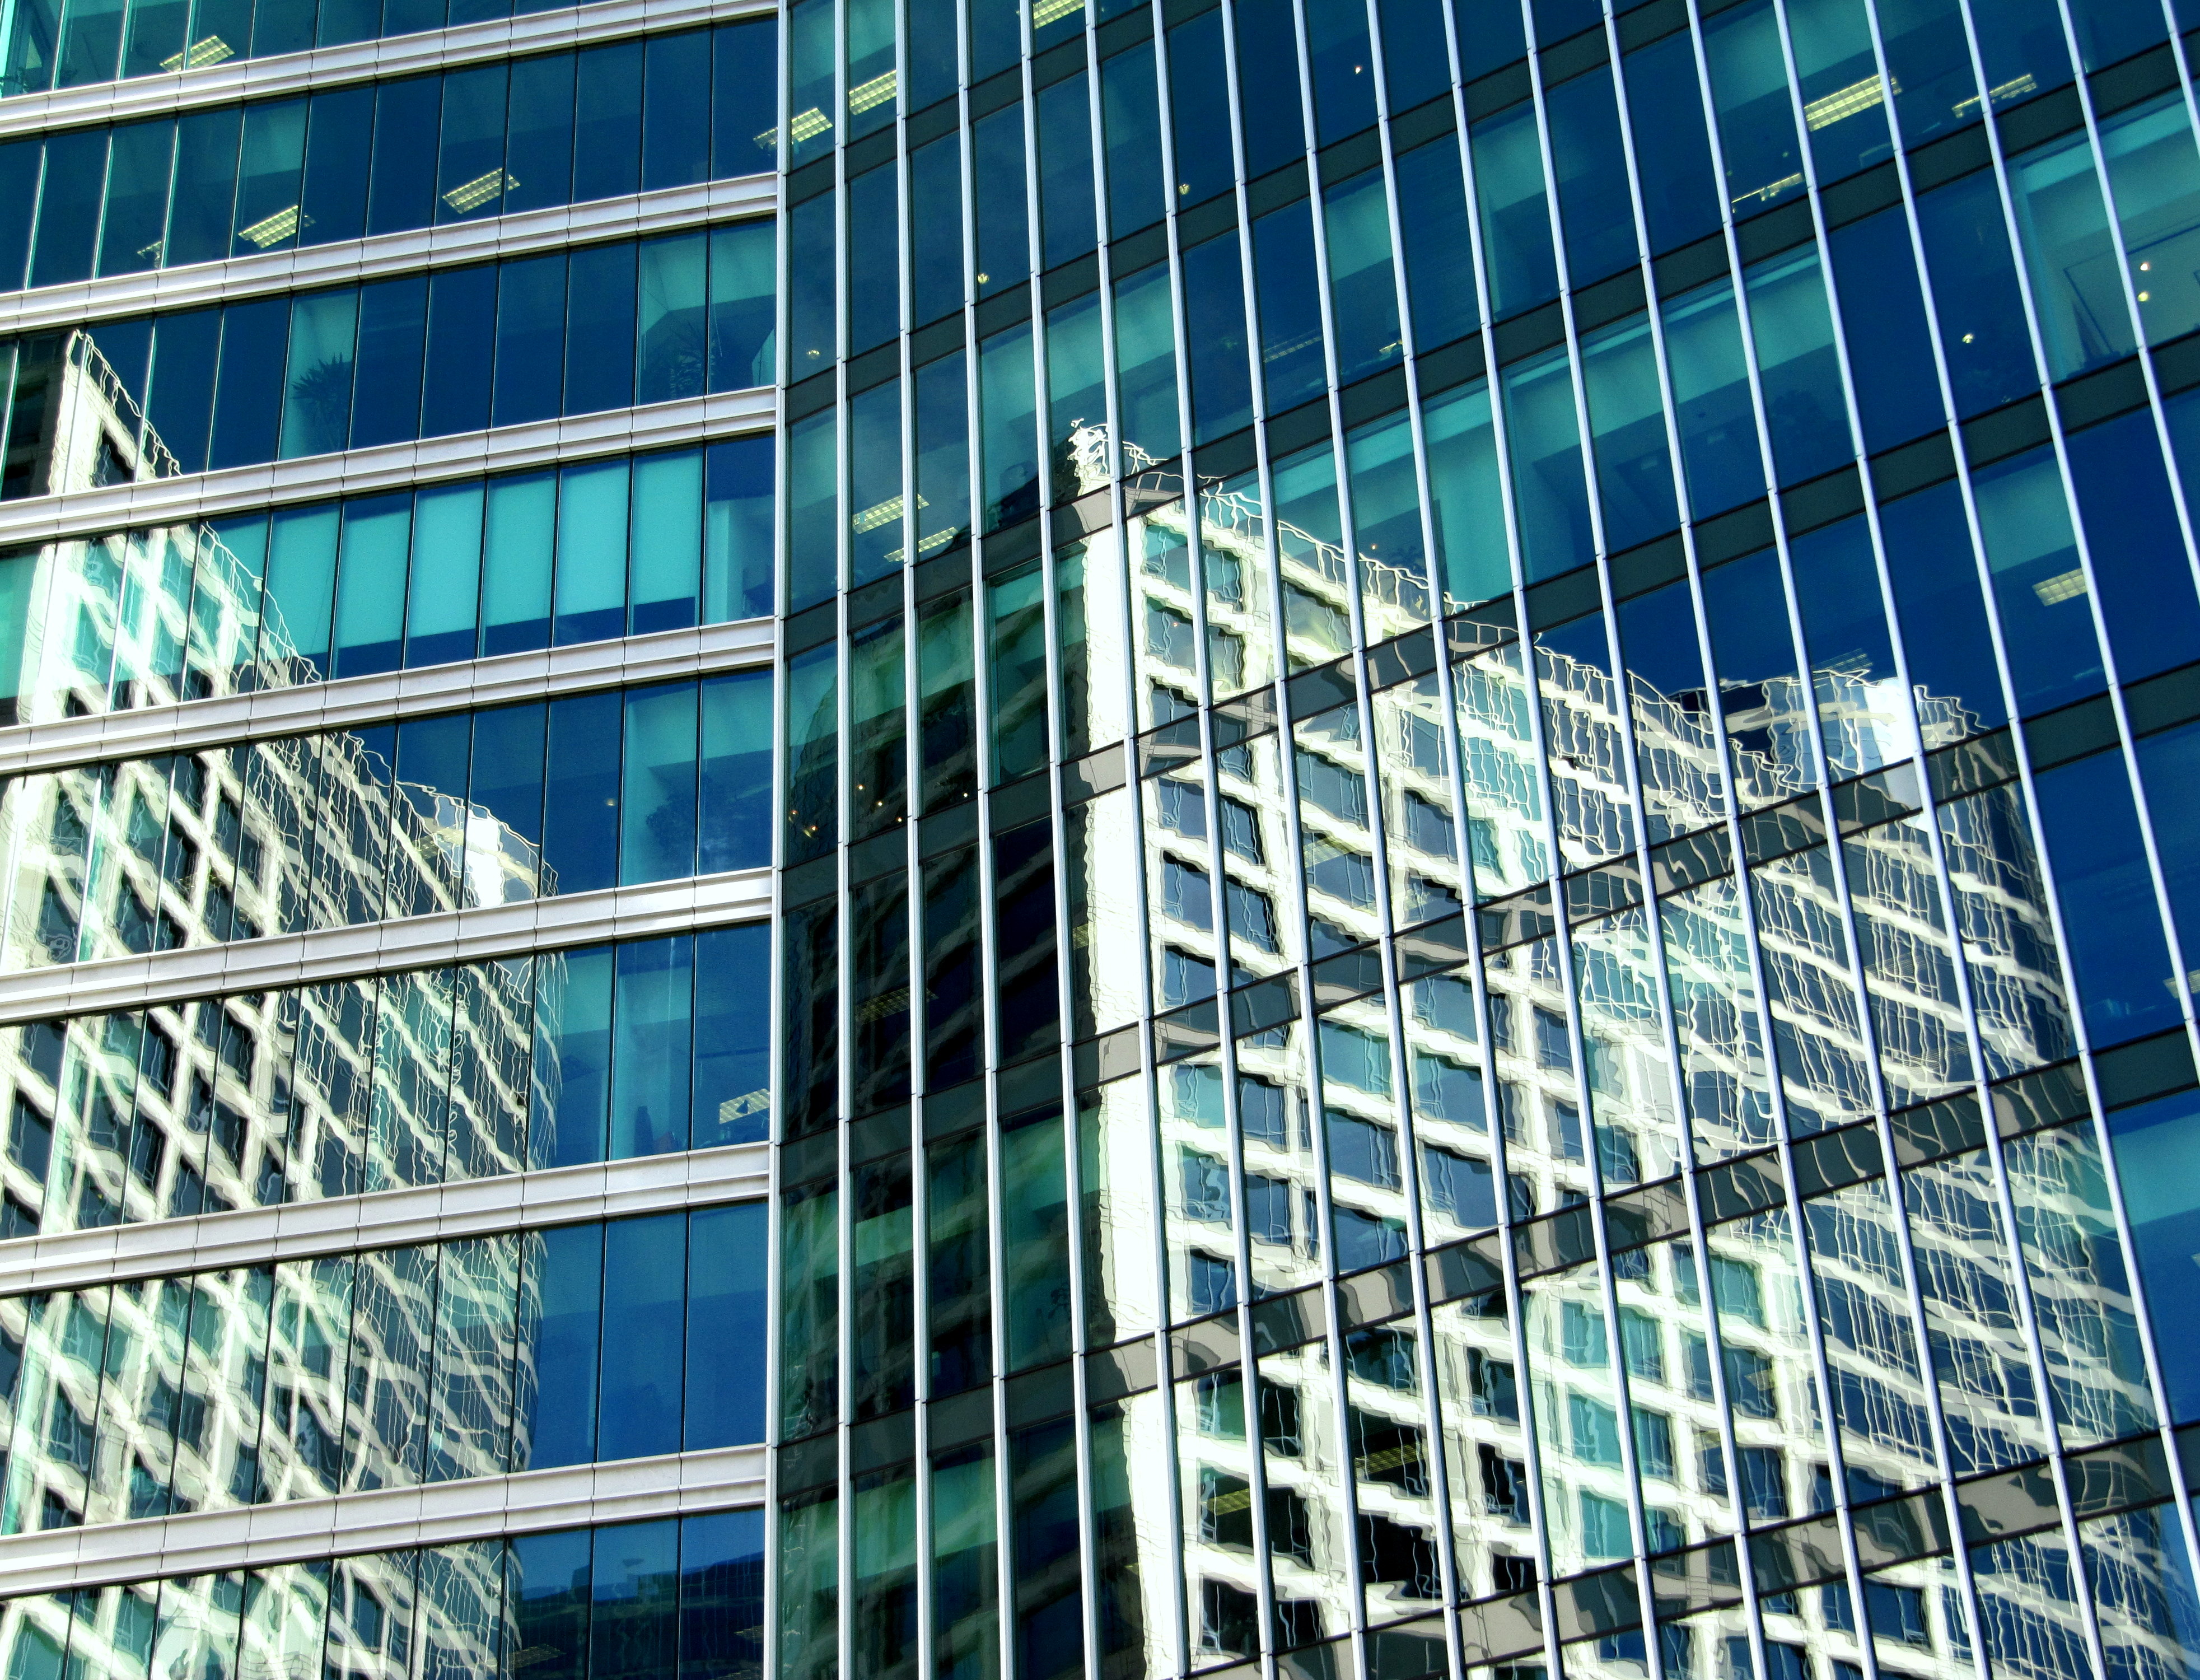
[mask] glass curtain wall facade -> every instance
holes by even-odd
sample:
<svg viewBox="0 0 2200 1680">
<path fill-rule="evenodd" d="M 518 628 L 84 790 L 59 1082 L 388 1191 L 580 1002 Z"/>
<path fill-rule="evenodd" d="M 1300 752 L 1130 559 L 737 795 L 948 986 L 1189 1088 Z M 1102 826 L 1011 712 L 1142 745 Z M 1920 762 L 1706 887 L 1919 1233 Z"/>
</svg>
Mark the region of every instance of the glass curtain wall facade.
<svg viewBox="0 0 2200 1680">
<path fill-rule="evenodd" d="M 2165 1676 L 2200 1672 L 2191 1466 L 2200 1464 L 2200 1362 L 2191 1350 L 2200 1108 L 2192 1040 L 2200 934 L 2200 184 L 2188 0 L 793 0 L 784 13 L 772 1672 L 788 1680 L 1097 1680 L 1202 1673 L 1279 1680 L 1813 1680 Z"/>
<path fill-rule="evenodd" d="M 582 8 L 0 0 L 0 1674 L 10 1680 L 759 1680 L 766 1671 L 775 950 L 779 16 L 767 0 Z"/>
</svg>

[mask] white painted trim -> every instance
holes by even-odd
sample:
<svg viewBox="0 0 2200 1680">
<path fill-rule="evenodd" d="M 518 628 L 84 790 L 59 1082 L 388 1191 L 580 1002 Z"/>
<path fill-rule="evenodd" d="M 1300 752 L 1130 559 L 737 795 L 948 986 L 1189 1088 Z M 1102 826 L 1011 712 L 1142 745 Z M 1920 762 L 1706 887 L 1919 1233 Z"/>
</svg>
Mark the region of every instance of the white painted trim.
<svg viewBox="0 0 2200 1680">
<path fill-rule="evenodd" d="M 296 1501 L 0 1537 L 0 1576 L 11 1596 L 79 1585 L 260 1566 L 322 1557 L 395 1549 L 764 1504 L 767 1452 L 763 1446 L 742 1446 Z"/>
<path fill-rule="evenodd" d="M 775 877 L 769 867 L 498 905 L 447 911 L 409 919 L 26 970 L 0 977 L 0 1025 L 59 1016 L 135 1009 L 187 998 L 321 983 L 367 974 L 459 963 L 613 940 L 681 934 L 702 927 L 762 920 L 774 914 Z"/>
<path fill-rule="evenodd" d="M 16 1239 L 0 1245 L 0 1272 L 8 1293 L 91 1287 L 124 1279 L 193 1273 L 762 1198 L 770 1191 L 769 1144 L 747 1144 L 355 1196 Z"/>
<path fill-rule="evenodd" d="M 166 114 L 245 99 L 281 96 L 629 37 L 776 14 L 775 0 L 606 0 L 600 3 L 253 59 L 236 59 L 209 67 L 26 95 L 0 100 L 0 140 L 51 129 Z"/>
<path fill-rule="evenodd" d="M 209 306 L 295 289 L 366 281 L 409 272 L 565 249 L 575 244 L 671 231 L 706 222 L 775 214 L 777 176 L 764 173 L 329 243 L 0 294 L 0 334 L 30 333 L 148 313 Z"/>
<path fill-rule="evenodd" d="M 129 527 L 177 524 L 277 505 L 408 489 L 496 471 L 518 471 L 614 453 L 695 444 L 727 436 L 769 432 L 777 423 L 777 394 L 772 387 L 759 388 L 327 454 L 0 503 L 0 546 L 39 543 L 72 536 L 95 536 Z"/>
<path fill-rule="evenodd" d="M 215 745 L 389 722 L 422 714 L 512 704 L 633 684 L 685 679 L 734 670 L 770 667 L 775 649 L 775 619 L 735 622 L 154 707 L 73 717 L 0 729 L 0 778 L 80 764 L 197 750 Z"/>
</svg>

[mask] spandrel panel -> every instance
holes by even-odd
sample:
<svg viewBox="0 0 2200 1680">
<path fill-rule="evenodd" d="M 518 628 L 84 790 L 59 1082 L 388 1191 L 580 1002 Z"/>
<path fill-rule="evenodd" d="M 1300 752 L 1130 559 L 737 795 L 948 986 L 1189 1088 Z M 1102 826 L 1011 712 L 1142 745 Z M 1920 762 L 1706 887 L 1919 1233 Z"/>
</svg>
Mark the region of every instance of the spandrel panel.
<svg viewBox="0 0 2200 1680">
<path fill-rule="evenodd" d="M 1828 1384 L 1852 1499 L 1870 1498 L 1926 1484 L 1937 1476 L 1928 1368 L 1921 1355 L 1895 1210 L 1884 1182 L 1874 1179 L 1805 1203 L 1801 1221 L 1826 1363 Z"/>
</svg>

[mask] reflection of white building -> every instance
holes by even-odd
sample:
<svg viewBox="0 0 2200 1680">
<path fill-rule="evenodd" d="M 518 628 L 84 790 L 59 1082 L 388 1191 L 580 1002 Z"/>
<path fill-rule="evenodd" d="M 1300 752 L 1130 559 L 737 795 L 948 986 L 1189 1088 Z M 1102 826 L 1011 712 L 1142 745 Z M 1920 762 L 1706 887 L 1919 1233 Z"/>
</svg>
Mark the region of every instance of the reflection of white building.
<svg viewBox="0 0 2200 1680">
<path fill-rule="evenodd" d="M 1426 623 L 1427 605 L 1393 574 L 1266 512 L 1255 480 L 1198 487 L 1197 548 L 1183 481 L 1150 471 L 1126 487 L 1128 553 L 1114 571 L 1097 535 L 1084 545 L 1094 703 L 1135 696 L 1139 786 L 1080 805 L 1071 825 L 1075 933 L 1123 960 L 1087 969 L 1085 1035 L 1136 1018 L 1134 919 L 1096 838 L 1143 828 L 1146 972 L 1168 1057 L 1218 1027 L 1233 1041 L 1160 1066 L 1152 1121 L 1135 1083 L 1107 1087 L 1090 1121 L 1085 1189 L 1091 1264 L 1121 1337 L 1150 1325 L 1156 1292 L 1176 1322 L 1298 1290 L 1324 1275 L 1406 1256 L 1413 1225 L 1431 1250 L 1489 1230 L 1501 1196 L 1517 1220 L 1773 1143 L 1782 1110 L 1796 1136 L 1966 1089 L 1975 1079 L 1959 978 L 1967 974 L 1996 1077 L 2062 1056 L 2069 1043 L 2035 861 L 2007 789 L 1945 804 L 1938 837 L 1911 816 L 1813 844 L 1818 781 L 1883 770 L 1894 811 L 1917 802 L 1911 704 L 1858 671 L 1815 676 L 1816 729 L 1799 681 L 1672 694 L 1497 631 L 1453 662 L 1449 717 L 1436 679 L 1384 670 L 1366 714 L 1349 685 L 1278 733 L 1265 702 L 1278 656 L 1302 671 L 1349 649 L 1355 610 L 1370 644 Z M 1495 1297 L 1439 1303 L 1429 1349 L 1409 1315 L 1356 1341 L 1342 1373 L 1319 1338 L 1182 1385 L 1177 1401 L 1190 1619 L 1202 1661 L 1255 1650 L 1263 1595 L 1282 1642 L 1331 1637 L 1353 1624 L 1353 1558 L 1374 1626 L 1427 1613 L 1438 1531 L 1448 1521 L 1463 1596 L 1501 1596 L 1533 1580 L 1530 1495 L 1539 1493 L 1557 1574 L 1706 1543 L 1829 1508 L 1836 1439 L 1854 1501 L 1930 1486 L 1939 1475 L 1930 1417 L 1960 1384 L 1958 1308 L 1931 1357 L 1917 1340 L 1897 1207 L 1870 1180 L 1806 1206 L 1714 1226 L 1704 1254 L 1676 1238 L 1530 1279 L 1518 1332 Z M 1484 958 L 1485 996 L 1460 972 L 1407 985 L 1395 1023 L 1380 994 L 1324 1007 L 1313 1042 L 1295 1006 L 1266 1031 L 1205 1017 L 1220 959 L 1238 999 L 1299 962 L 1502 899 L 1512 933 Z M 1905 1673 L 1968 1675 L 1974 1636 L 1945 1559 L 1881 1571 L 1864 1607 L 1837 1585 L 1766 1600 L 1766 1636 L 1813 1663 L 1863 1664 L 1864 1638 Z M 1801 850 L 1665 893 L 1653 914 L 1635 880 L 1630 737 L 1652 841 L 1723 833 L 1729 796 L 1753 812 L 1811 798 Z M 1748 1624 L 1729 1610 L 1667 1629 L 1668 1673 L 1748 1673 Z M 1914 1209 L 1906 1233 L 1938 1277 L 2008 1264 L 2010 1232 L 1944 1229 Z M 2121 1323 L 2119 1291 L 2071 1273 L 2036 1285 L 2072 1321 Z M 1166 1277 L 1156 1289 L 1141 1165 L 1157 1121 Z M 1639 1677 L 1645 1658 L 1625 1637 L 1569 1653 L 1587 1674 Z M 1927 694 L 1914 704 L 1926 747 L 1975 735 L 1975 723 Z M 1562 947 L 1548 891 L 1552 845 L 1584 895 Z M 2127 1417 L 2136 1396 L 2121 1377 L 2083 1403 Z M 1467 793 L 1464 854 L 1450 815 L 1452 752 Z M 1103 668 L 1115 623 L 1127 628 L 1129 671 Z M 1954 927 L 1933 860 L 1936 844 L 1951 854 Z M 1451 1508 L 1436 1508 L 1434 1418 Z M 1529 1420 L 1542 1472 L 1530 1487 Z M 1600 887 L 1577 873 L 1619 864 Z"/>
</svg>

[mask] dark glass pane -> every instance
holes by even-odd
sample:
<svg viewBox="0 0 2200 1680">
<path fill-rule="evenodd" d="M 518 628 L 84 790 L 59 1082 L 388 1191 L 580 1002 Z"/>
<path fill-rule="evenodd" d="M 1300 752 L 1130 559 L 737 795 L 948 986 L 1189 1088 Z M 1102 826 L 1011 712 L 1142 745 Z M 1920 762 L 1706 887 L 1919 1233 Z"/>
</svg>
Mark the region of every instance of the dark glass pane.
<svg viewBox="0 0 2200 1680">
<path fill-rule="evenodd" d="M 507 212 L 565 203 L 570 200 L 573 163 L 576 58 L 570 53 L 516 60 L 512 67 L 502 211 Z"/>
<path fill-rule="evenodd" d="M 439 272 L 430 280 L 425 378 L 419 430 L 423 437 L 480 430 L 490 423 L 492 367 L 494 353 L 498 271 L 494 264 Z"/>
<path fill-rule="evenodd" d="M 621 696 L 615 692 L 559 699 L 551 703 L 544 840 L 545 893 L 571 893 L 613 885 L 617 876 L 621 707 Z"/>
<path fill-rule="evenodd" d="M 579 55 L 576 89 L 576 139 L 573 197 L 576 202 L 631 194 L 638 189 L 641 175 L 642 43 L 629 41 L 586 50 Z"/>
<path fill-rule="evenodd" d="M 310 102 L 302 197 L 301 243 L 332 243 L 358 238 L 365 231 L 375 91 L 369 85 L 317 93 Z"/>
<path fill-rule="evenodd" d="M 377 85 L 367 231 L 377 233 L 426 226 L 433 222 L 438 133 L 440 126 L 442 78 L 429 75 Z"/>
<path fill-rule="evenodd" d="M 645 191 L 707 179 L 710 173 L 711 76 L 711 33 L 700 30 L 649 38 L 646 53 L 641 180 Z"/>
<path fill-rule="evenodd" d="M 266 461 L 275 458 L 291 300 L 280 297 L 233 306 L 225 311 L 219 378 L 208 465 L 215 468 Z"/>
<path fill-rule="evenodd" d="M 687 1215 L 676 1213 L 611 1222 L 606 1226 L 603 1403 L 595 1455 L 603 1460 L 641 1456 L 680 1449 Z"/>
<path fill-rule="evenodd" d="M 430 281 L 423 275 L 364 285 L 359 292 L 359 357 L 352 417 L 351 443 L 354 448 L 411 440 L 420 434 L 422 377 L 430 298 Z"/>
<path fill-rule="evenodd" d="M 214 260 L 228 255 L 242 114 L 234 107 L 192 114 L 179 120 L 174 196 L 162 260 L 167 266 Z"/>
<path fill-rule="evenodd" d="M 497 290 L 495 319 L 495 395 L 492 424 L 501 425 L 552 418 L 559 413 L 565 334 L 567 255 L 562 253 L 504 263 L 495 269 Z M 631 345 L 630 308 L 625 344 Z"/>
<path fill-rule="evenodd" d="M 595 1456 L 597 1380 L 601 1324 L 605 1226 L 583 1223 L 529 1234 L 524 1239 L 530 1275 L 522 1291 L 522 1301 L 539 1300 L 540 1322 L 523 1328 L 534 1331 L 533 1416 L 521 1419 L 514 1440 L 513 1468 L 521 1470 L 588 1462 Z M 528 1581 L 516 1595 L 519 1637 L 553 1654 L 573 1648 L 545 1637 L 540 1601 L 549 1581 Z M 542 1537 L 515 1543 L 515 1563 L 524 1579 L 547 1542 L 566 1548 L 565 1579 L 559 1585 L 586 1587 L 586 1534 L 582 1534 L 577 1570 L 570 1566 L 570 1536 Z M 578 1662 L 568 1671 L 578 1678 Z"/>
<path fill-rule="evenodd" d="M 569 312 L 565 330 L 564 411 L 570 414 L 629 407 L 635 400 L 636 281 L 636 245 L 625 243 L 578 249 L 571 253 Z M 498 420 L 505 422 L 500 360 Z M 501 313 L 500 354 L 503 350 Z"/>
<path fill-rule="evenodd" d="M 45 166 L 29 283 L 36 286 L 69 283 L 90 278 L 92 270 L 108 161 L 108 133 L 103 127 L 54 134 L 45 143 Z"/>
<path fill-rule="evenodd" d="M 769 1082 L 770 938 L 769 927 L 760 924 L 705 931 L 696 937 L 696 1050 L 692 1146 L 699 1149 L 763 1141 L 768 1137 L 770 1107 Z M 690 1410 L 688 1423 L 691 1446 L 697 1427 L 712 1427 Z"/>
<path fill-rule="evenodd" d="M 507 68 L 500 63 L 452 72 L 442 79 L 442 114 L 435 217 L 439 222 L 501 213 L 505 207 Z"/>
</svg>

